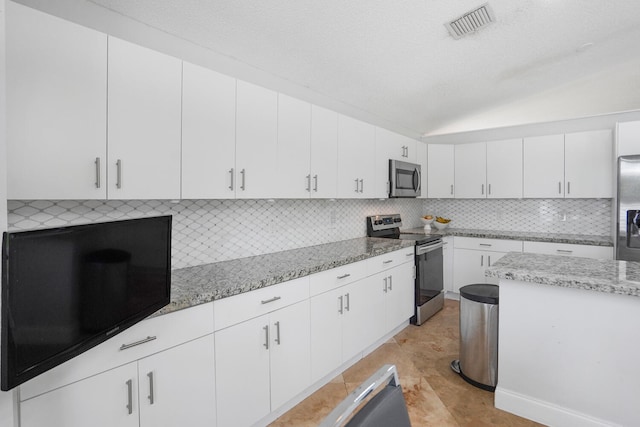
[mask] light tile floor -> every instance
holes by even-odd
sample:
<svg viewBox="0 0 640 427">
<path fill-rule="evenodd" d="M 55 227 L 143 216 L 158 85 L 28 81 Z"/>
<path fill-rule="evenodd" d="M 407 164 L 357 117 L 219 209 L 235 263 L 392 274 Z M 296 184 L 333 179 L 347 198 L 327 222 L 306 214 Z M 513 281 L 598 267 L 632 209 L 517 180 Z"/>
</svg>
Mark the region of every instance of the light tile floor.
<svg viewBox="0 0 640 427">
<path fill-rule="evenodd" d="M 492 426 L 537 426 L 538 424 L 495 408 L 493 404 L 493 393 L 479 389 L 467 383 L 450 369 L 450 361 L 458 358 L 459 338 L 459 302 L 445 299 L 445 308 L 419 327 L 410 325 L 369 355 L 351 367 L 271 424 L 272 427 L 293 426 L 315 426 L 354 389 L 384 364 L 389 363 L 396 365 L 413 426 L 471 426 L 475 427 Z"/>
</svg>

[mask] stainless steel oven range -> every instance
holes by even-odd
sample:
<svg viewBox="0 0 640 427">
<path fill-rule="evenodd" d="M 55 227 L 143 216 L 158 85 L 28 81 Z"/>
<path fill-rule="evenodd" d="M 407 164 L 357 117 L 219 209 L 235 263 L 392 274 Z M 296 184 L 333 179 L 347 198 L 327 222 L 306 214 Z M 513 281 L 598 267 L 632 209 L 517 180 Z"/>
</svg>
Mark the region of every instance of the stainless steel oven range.
<svg viewBox="0 0 640 427">
<path fill-rule="evenodd" d="M 399 213 L 389 215 L 375 215 L 366 217 L 367 229 L 367 237 L 389 238 L 407 240 L 415 242 L 415 313 L 411 320 L 413 324 L 420 325 L 437 312 L 443 308 L 444 303 L 443 280 L 443 243 L 440 235 L 412 234 L 401 233 L 402 222 Z"/>
</svg>

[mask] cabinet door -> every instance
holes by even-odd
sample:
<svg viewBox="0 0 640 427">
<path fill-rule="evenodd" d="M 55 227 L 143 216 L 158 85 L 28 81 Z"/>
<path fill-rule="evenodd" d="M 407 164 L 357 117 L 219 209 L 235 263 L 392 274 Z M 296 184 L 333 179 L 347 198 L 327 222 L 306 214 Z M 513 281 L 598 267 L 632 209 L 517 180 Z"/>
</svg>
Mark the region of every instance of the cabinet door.
<svg viewBox="0 0 640 427">
<path fill-rule="evenodd" d="M 442 144 L 428 144 L 428 165 L 427 170 L 428 198 L 454 198 L 454 146 Z"/>
<path fill-rule="evenodd" d="M 455 198 L 486 198 L 486 144 L 482 142 L 480 143 L 475 143 L 455 145 Z"/>
<path fill-rule="evenodd" d="M 12 160 L 7 163 L 7 196 L 11 199 L 106 199 L 106 101 L 107 79 L 107 35 L 12 2 L 7 2 L 6 64 L 7 96 L 7 157 Z"/>
<path fill-rule="evenodd" d="M 343 115 L 338 115 L 338 198 L 371 198 L 375 193 L 374 175 L 375 165 L 375 128 L 371 125 Z"/>
<path fill-rule="evenodd" d="M 182 64 L 179 59 L 109 36 L 108 87 L 108 143 L 109 157 L 108 178 L 109 182 L 108 195 L 109 199 L 180 199 L 181 109 Z"/>
<path fill-rule="evenodd" d="M 454 270 L 454 264 L 453 247 L 454 237 L 444 237 L 443 240 L 444 244 L 443 249 L 443 287 L 445 291 L 453 292 L 454 290 L 453 280 Z"/>
<path fill-rule="evenodd" d="M 611 130 L 602 130 L 565 134 L 565 198 L 613 198 L 613 177 L 614 173 L 613 144 Z"/>
<path fill-rule="evenodd" d="M 337 193 L 337 173 L 338 139 L 338 114 L 332 111 L 313 105 L 311 109 L 311 169 L 312 185 L 311 198 L 335 198 Z"/>
<path fill-rule="evenodd" d="M 526 198 L 564 198 L 564 135 L 551 135 L 538 137 L 524 138 L 523 145 L 523 196 Z"/>
<path fill-rule="evenodd" d="M 232 78 L 186 62 L 183 65 L 182 125 L 182 199 L 224 199 L 235 198 L 235 132 L 236 80 Z"/>
<path fill-rule="evenodd" d="M 311 104 L 278 93 L 277 140 L 277 167 L 275 172 L 277 176 L 276 186 L 272 190 L 272 194 L 282 198 L 309 198 L 313 187 L 310 171 L 311 116 Z"/>
<path fill-rule="evenodd" d="M 523 164 L 522 143 L 522 139 L 515 139 L 487 142 L 487 198 L 522 198 Z"/>
<path fill-rule="evenodd" d="M 209 427 L 216 425 L 215 402 L 214 343 L 213 333 L 209 335 L 161 352 L 139 361 L 138 366 L 139 375 L 140 427 L 168 427 L 181 425 Z"/>
<path fill-rule="evenodd" d="M 406 263 L 388 271 L 387 288 L 385 305 L 386 321 L 386 333 L 391 331 L 414 315 L 415 303 L 415 287 L 413 263 Z"/>
<path fill-rule="evenodd" d="M 471 284 L 480 283 L 485 283 L 484 271 L 485 269 L 485 254 L 481 251 L 462 249 L 454 249 L 454 266 L 455 264 L 454 275 L 453 292 L 459 292 L 460 287 Z"/>
<path fill-rule="evenodd" d="M 269 315 L 264 315 L 216 332 L 215 333 L 215 367 L 217 418 L 219 426 L 250 426 L 270 412 L 270 369 L 269 346 L 271 342 L 269 335 L 270 331 Z"/>
<path fill-rule="evenodd" d="M 617 156 L 622 156 L 640 154 L 640 121 L 634 121 L 632 122 L 622 122 L 616 124 Z"/>
<path fill-rule="evenodd" d="M 384 327 L 384 307 L 383 284 L 381 277 L 374 275 L 343 287 L 344 305 L 343 328 L 343 362 L 347 361 L 364 350 L 379 338 Z"/>
<path fill-rule="evenodd" d="M 236 198 L 269 198 L 273 196 L 276 182 L 275 173 L 277 154 L 277 93 L 273 91 L 239 80 L 237 84 L 236 173 Z"/>
<path fill-rule="evenodd" d="M 311 381 L 315 382 L 323 378 L 342 363 L 342 322 L 344 310 L 344 295 L 342 287 L 310 298 L 311 368 Z"/>
<path fill-rule="evenodd" d="M 417 142 L 416 149 L 416 161 L 421 167 L 421 196 L 418 198 L 426 199 L 428 195 L 428 180 L 427 182 L 428 174 L 427 147 L 427 144 L 421 142 Z"/>
<path fill-rule="evenodd" d="M 271 355 L 271 411 L 275 410 L 308 387 L 311 383 L 310 326 L 310 314 L 309 299 L 273 312 L 270 317 L 271 331 L 271 343 L 270 347 Z"/>
<path fill-rule="evenodd" d="M 137 427 L 139 423 L 137 364 L 133 362 L 57 389 L 20 403 L 20 426 L 25 427 L 84 427 L 88 426 L 103 427 L 121 426 L 126 427 Z"/>
</svg>

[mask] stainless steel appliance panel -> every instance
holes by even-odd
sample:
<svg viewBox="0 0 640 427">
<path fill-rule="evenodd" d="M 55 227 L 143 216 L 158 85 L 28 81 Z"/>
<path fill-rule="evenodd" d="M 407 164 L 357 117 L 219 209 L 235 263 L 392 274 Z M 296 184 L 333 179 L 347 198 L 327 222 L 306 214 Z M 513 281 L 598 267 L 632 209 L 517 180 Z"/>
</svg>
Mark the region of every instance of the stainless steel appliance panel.
<svg viewBox="0 0 640 427">
<path fill-rule="evenodd" d="M 631 156 L 622 156 L 618 158 L 617 195 L 617 224 L 616 259 L 620 260 L 635 261 L 640 261 L 640 155 L 635 155 Z"/>
<path fill-rule="evenodd" d="M 415 318 L 411 321 L 419 326 L 421 324 L 442 308 L 444 304 L 443 283 L 443 249 L 444 243 L 440 240 L 428 244 L 416 246 L 416 282 L 415 291 L 416 311 Z"/>
<path fill-rule="evenodd" d="M 421 165 L 391 159 L 389 162 L 389 198 L 399 198 L 403 197 L 408 198 L 417 197 L 421 195 Z"/>
</svg>

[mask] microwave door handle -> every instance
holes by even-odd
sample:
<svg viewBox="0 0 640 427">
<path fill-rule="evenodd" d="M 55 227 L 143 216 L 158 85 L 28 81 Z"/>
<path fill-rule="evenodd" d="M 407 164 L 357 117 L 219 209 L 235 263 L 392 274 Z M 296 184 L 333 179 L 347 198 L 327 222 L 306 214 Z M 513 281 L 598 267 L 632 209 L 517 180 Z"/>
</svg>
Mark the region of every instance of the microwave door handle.
<svg viewBox="0 0 640 427">
<path fill-rule="evenodd" d="M 420 181 L 421 181 L 420 177 L 420 173 L 417 168 L 416 170 L 415 168 L 413 175 L 413 186 L 415 191 L 418 191 L 420 188 Z"/>
</svg>

